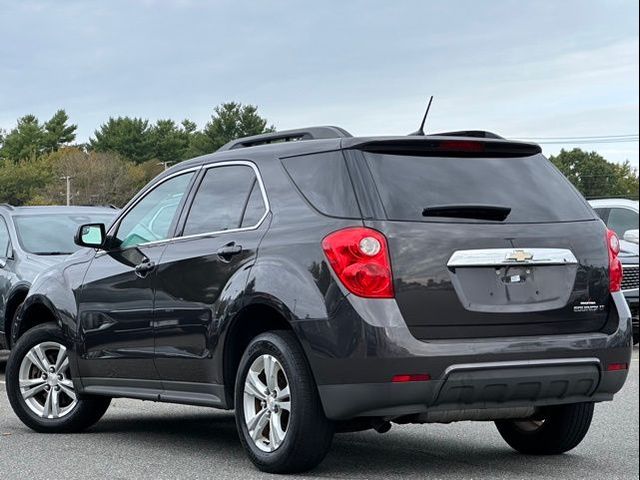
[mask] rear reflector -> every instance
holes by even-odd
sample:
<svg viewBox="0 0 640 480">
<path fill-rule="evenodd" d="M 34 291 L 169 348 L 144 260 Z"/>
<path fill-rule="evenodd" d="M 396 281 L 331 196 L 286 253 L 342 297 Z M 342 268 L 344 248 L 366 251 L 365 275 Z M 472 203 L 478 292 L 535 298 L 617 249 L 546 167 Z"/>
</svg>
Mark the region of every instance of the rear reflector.
<svg viewBox="0 0 640 480">
<path fill-rule="evenodd" d="M 431 376 L 428 374 L 402 374 L 400 375 L 396 375 L 392 377 L 392 382 L 395 383 L 415 382 L 422 381 L 427 381 L 431 380 Z"/>
<path fill-rule="evenodd" d="M 626 363 L 612 363 L 607 366 L 607 371 L 615 371 L 628 370 L 628 364 Z"/>
</svg>

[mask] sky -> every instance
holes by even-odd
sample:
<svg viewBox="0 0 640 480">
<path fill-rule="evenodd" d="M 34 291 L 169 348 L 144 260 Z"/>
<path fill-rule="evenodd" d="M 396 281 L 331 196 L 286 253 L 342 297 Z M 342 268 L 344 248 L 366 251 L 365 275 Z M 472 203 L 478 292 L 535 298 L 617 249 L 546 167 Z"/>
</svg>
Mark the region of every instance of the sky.
<svg viewBox="0 0 640 480">
<path fill-rule="evenodd" d="M 543 142 L 546 155 L 574 146 L 597 151 L 612 161 L 638 163 L 639 99 L 638 0 L 584 1 L 342 1 L 300 2 L 271 0 L 262 2 L 178 0 L 96 1 L 0 0 L 0 127 L 8 131 L 20 117 L 31 112 L 44 120 L 63 107 L 77 126 L 78 141 L 86 141 L 107 117 L 125 115 L 155 119 L 192 119 L 202 128 L 216 105 L 230 100 L 253 104 L 278 130 L 315 125 L 339 125 L 355 135 L 403 135 L 416 130 L 430 94 L 436 96 L 427 123 L 427 132 L 467 129 L 487 129 L 509 138 L 533 138 Z M 635 135 L 635 142 L 589 144 L 575 137 L 613 136 Z"/>
</svg>

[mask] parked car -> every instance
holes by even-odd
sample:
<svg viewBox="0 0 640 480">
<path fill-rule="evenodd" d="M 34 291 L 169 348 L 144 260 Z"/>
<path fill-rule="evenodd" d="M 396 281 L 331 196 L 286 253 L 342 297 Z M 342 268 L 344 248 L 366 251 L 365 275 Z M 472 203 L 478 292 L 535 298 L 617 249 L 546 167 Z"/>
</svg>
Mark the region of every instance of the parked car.
<svg viewBox="0 0 640 480">
<path fill-rule="evenodd" d="M 93 207 L 66 207 L 58 206 L 36 207 L 15 207 L 5 204 L 0 204 L 0 350 L 11 346 L 10 335 L 19 308 L 27 295 L 29 288 L 37 274 L 46 268 L 62 261 L 69 255 L 80 248 L 73 241 L 73 237 L 79 225 L 89 222 L 101 222 L 107 224 L 115 217 L 115 210 L 111 208 Z"/>
<path fill-rule="evenodd" d="M 38 432 L 67 432 L 87 429 L 105 413 L 113 396 L 234 409 L 242 445 L 256 466 L 267 472 L 300 472 L 316 466 L 328 452 L 335 432 L 373 428 L 382 433 L 394 424 L 494 420 L 501 435 L 512 448 L 527 454 L 559 454 L 577 446 L 588 431 L 596 402 L 610 401 L 625 383 L 632 351 L 630 313 L 620 289 L 622 277 L 617 238 L 535 145 L 510 141 L 482 131 L 406 137 L 354 137 L 337 127 L 318 127 L 238 139 L 212 154 L 178 164 L 152 181 L 123 210 L 110 228 L 96 223 L 81 226 L 75 240 L 87 248 L 37 277 L 19 316 L 6 372 L 6 388 L 13 410 L 24 423 Z"/>
<path fill-rule="evenodd" d="M 611 230 L 615 231 L 621 239 L 620 244 L 621 251 L 619 256 L 623 267 L 623 275 L 622 290 L 631 310 L 635 345 L 640 341 L 639 326 L 639 291 L 640 277 L 638 235 L 639 209 L 639 202 L 625 199 L 614 199 L 605 199 L 591 200 L 590 204 Z"/>
</svg>

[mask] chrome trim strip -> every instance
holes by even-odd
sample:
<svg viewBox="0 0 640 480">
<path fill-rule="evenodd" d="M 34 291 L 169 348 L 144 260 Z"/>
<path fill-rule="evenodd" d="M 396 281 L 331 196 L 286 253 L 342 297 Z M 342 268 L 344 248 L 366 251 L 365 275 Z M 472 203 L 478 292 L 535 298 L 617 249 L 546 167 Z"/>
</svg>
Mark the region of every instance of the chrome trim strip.
<svg viewBox="0 0 640 480">
<path fill-rule="evenodd" d="M 447 263 L 447 266 L 451 268 L 460 267 L 477 267 L 486 266 L 497 267 L 507 265 L 569 265 L 578 263 L 577 259 L 571 251 L 567 249 L 545 248 L 498 248 L 494 249 L 481 249 L 463 250 L 455 251 Z"/>
<path fill-rule="evenodd" d="M 122 214 L 118 218 L 114 223 L 108 234 L 109 236 L 112 230 L 129 211 L 151 192 L 155 188 L 166 181 L 176 176 L 196 170 L 207 170 L 213 168 L 227 166 L 247 166 L 253 169 L 260 188 L 265 207 L 265 211 L 263 215 L 255 225 L 248 227 L 208 232 L 184 236 L 173 237 L 166 239 L 141 243 L 135 246 L 158 245 L 169 242 L 211 236 L 220 234 L 233 233 L 255 230 L 259 228 L 270 212 L 270 206 L 263 180 L 261 174 L 256 165 L 252 162 L 241 160 L 235 161 L 226 161 L 202 165 L 177 172 L 162 179 L 148 189 L 147 193 L 141 197 Z"/>
<path fill-rule="evenodd" d="M 552 359 L 532 360 L 493 362 L 458 364 L 449 366 L 445 371 L 443 376 L 446 377 L 451 373 L 457 371 L 468 371 L 482 369 L 516 368 L 521 368 L 540 366 L 560 366 L 582 364 L 596 364 L 601 370 L 601 363 L 599 359 L 594 357 L 584 357 L 580 358 L 570 358 Z"/>
</svg>

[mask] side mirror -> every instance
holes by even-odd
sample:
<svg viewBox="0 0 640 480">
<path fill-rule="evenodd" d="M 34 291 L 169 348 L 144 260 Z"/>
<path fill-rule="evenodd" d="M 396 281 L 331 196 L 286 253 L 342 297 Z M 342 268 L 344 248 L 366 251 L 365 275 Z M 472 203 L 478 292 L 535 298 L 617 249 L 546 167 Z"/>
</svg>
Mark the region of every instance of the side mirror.
<svg viewBox="0 0 640 480">
<path fill-rule="evenodd" d="M 101 223 L 94 224 L 86 224 L 80 226 L 74 238 L 74 241 L 76 245 L 84 247 L 97 248 L 101 248 L 104 244 L 106 236 L 106 232 L 105 225 Z"/>
<path fill-rule="evenodd" d="M 6 265 L 6 260 L 4 258 L 0 258 L 0 269 L 3 269 Z"/>
<path fill-rule="evenodd" d="M 637 244 L 639 243 L 639 230 L 637 229 L 631 229 L 633 230 L 628 230 L 624 232 L 623 239 L 629 242 L 631 242 Z"/>
</svg>

